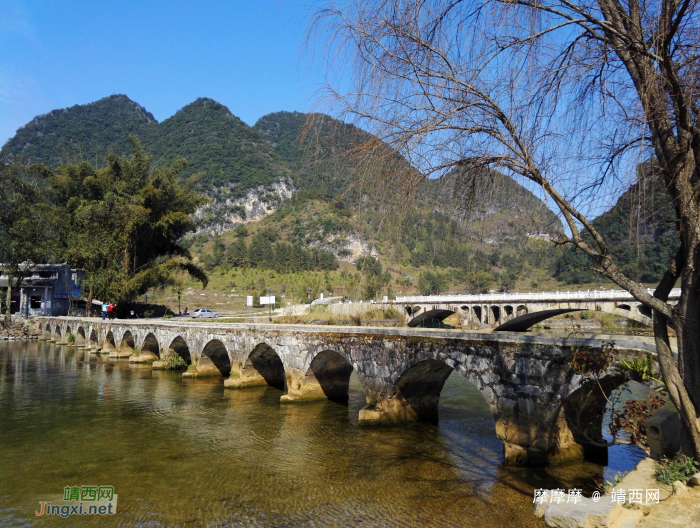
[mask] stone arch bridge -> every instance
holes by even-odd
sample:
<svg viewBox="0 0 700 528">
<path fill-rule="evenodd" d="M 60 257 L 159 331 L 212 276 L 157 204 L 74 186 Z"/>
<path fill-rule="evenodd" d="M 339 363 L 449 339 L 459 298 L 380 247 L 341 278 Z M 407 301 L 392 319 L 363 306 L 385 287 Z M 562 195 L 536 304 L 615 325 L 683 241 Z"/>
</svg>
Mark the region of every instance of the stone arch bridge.
<svg viewBox="0 0 700 528">
<path fill-rule="evenodd" d="M 587 311 L 607 313 L 633 320 L 646 325 L 651 325 L 651 310 L 637 301 L 626 290 L 590 290 L 573 292 L 543 292 L 531 293 L 464 295 L 449 295 L 398 297 L 389 304 L 400 306 L 407 317 L 409 327 L 431 326 L 457 313 L 466 326 L 472 323 L 489 325 L 496 330 L 521 332 L 542 321 L 555 316 L 577 311 Z M 680 295 L 680 289 L 673 289 L 668 299 L 676 302 Z M 654 290 L 649 289 L 649 293 L 653 294 Z"/>
<path fill-rule="evenodd" d="M 607 451 L 596 447 L 602 436 L 601 410 L 606 402 L 601 391 L 591 391 L 570 365 L 572 348 L 585 347 L 590 351 L 608 350 L 609 346 L 597 339 L 579 340 L 511 334 L 484 334 L 422 329 L 249 324 L 198 323 L 179 321 L 124 320 L 106 321 L 94 318 L 46 317 L 36 319 L 46 339 L 64 346 L 70 333 L 75 337 L 75 346 L 87 347 L 91 352 L 130 357 L 132 361 L 151 362 L 155 368 L 176 351 L 191 366 L 182 376 L 220 376 L 226 388 L 236 389 L 267 384 L 283 390 L 281 402 L 290 403 L 327 399 L 347 402 L 350 374 L 355 371 L 364 389 L 367 405 L 360 413 L 360 424 L 384 424 L 421 419 L 436 420 L 441 389 L 454 369 L 477 387 L 492 411 L 497 436 L 504 442 L 504 455 L 507 465 L 541 465 L 579 458 L 585 455 L 607 456 Z M 621 359 L 630 359 L 654 350 L 652 343 L 628 340 L 614 343 L 610 367 L 601 384 L 607 394 L 625 380 L 615 367 Z"/>
</svg>

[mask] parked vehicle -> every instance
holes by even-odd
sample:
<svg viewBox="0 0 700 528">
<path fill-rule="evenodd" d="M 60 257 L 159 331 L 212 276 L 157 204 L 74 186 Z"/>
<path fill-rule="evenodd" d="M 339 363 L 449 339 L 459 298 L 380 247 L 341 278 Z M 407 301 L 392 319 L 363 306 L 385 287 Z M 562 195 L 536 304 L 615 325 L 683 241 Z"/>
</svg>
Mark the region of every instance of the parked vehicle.
<svg viewBox="0 0 700 528">
<path fill-rule="evenodd" d="M 221 315 L 219 313 L 208 309 L 201 308 L 194 310 L 191 314 L 191 318 L 217 318 Z"/>
</svg>

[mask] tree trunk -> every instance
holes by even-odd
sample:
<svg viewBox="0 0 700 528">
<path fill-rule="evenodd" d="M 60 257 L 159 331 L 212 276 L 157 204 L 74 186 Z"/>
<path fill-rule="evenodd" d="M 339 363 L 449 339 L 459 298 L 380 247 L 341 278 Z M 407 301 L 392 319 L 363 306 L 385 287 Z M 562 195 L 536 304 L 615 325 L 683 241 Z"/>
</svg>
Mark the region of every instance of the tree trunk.
<svg viewBox="0 0 700 528">
<path fill-rule="evenodd" d="M 86 308 L 86 312 L 85 316 L 90 318 L 91 306 L 92 308 L 93 292 L 93 288 L 94 287 L 90 286 L 89 294 L 87 300 Z"/>
<path fill-rule="evenodd" d="M 696 406 L 690 396 L 672 353 L 668 337 L 667 320 L 663 315 L 653 312 L 654 332 L 658 358 L 662 376 L 671 400 L 680 412 L 683 426 L 692 442 L 696 457 L 700 457 L 700 421 L 697 415 Z M 678 338 L 680 352 L 681 334 Z M 695 340 L 699 339 L 696 331 Z"/>
<path fill-rule="evenodd" d="M 11 320 L 11 305 L 12 289 L 13 275 L 9 272 L 7 278 L 8 282 L 6 300 L 5 324 L 10 324 Z"/>
</svg>

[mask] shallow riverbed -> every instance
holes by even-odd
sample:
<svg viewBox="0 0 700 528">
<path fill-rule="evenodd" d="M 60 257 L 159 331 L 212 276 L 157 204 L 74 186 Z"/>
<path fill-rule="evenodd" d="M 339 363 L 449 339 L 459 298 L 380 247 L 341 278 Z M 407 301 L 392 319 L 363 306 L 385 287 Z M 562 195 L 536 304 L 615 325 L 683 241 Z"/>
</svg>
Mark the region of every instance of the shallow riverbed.
<svg viewBox="0 0 700 528">
<path fill-rule="evenodd" d="M 126 527 L 201 526 L 330 527 L 512 527 L 545 526 L 533 516 L 533 489 L 543 487 L 580 488 L 590 493 L 598 483 L 632 467 L 642 455 L 638 449 L 620 445 L 611 449 L 608 468 L 586 462 L 549 469 L 514 469 L 502 467 L 502 444 L 496 437 L 491 412 L 479 392 L 457 373 L 451 375 L 442 392 L 439 424 L 418 423 L 379 428 L 357 426 L 358 413 L 366 401 L 354 373 L 348 405 L 329 402 L 281 405 L 279 389 L 224 390 L 221 380 L 182 380 L 180 373 L 158 371 L 47 343 L 3 341 L 0 345 L 0 527 L 41 526 L 122 526 Z M 62 493 L 65 486 L 112 485 L 119 497 L 117 515 L 104 517 L 35 517 L 40 501 Z"/>
</svg>

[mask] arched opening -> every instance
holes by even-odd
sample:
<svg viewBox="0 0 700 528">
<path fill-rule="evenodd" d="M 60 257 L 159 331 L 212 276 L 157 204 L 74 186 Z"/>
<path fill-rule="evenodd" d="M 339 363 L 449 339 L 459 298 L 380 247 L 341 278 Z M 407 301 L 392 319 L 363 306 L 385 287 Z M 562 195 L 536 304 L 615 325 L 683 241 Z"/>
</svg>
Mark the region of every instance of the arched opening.
<svg viewBox="0 0 700 528">
<path fill-rule="evenodd" d="M 51 328 L 50 324 L 47 323 L 44 329 L 44 337 L 48 337 L 47 338 L 51 336 Z"/>
<path fill-rule="evenodd" d="M 326 350 L 316 355 L 312 361 L 306 374 L 305 386 L 315 385 L 313 379 L 317 382 L 326 398 L 330 400 L 347 403 L 349 395 L 349 389 L 350 377 L 353 371 L 352 365 L 340 354 L 334 351 Z"/>
<path fill-rule="evenodd" d="M 416 416 L 419 420 L 437 422 L 439 397 L 445 382 L 453 369 L 442 361 L 430 359 L 419 362 L 403 373 L 395 385 L 394 401 L 400 405 L 404 405 L 410 408 L 410 413 Z"/>
<path fill-rule="evenodd" d="M 439 328 L 445 326 L 442 321 L 455 313 L 454 311 L 445 309 L 433 309 L 416 316 L 414 319 L 409 322 L 408 326 L 411 327 Z"/>
<path fill-rule="evenodd" d="M 86 342 L 86 338 L 85 331 L 83 327 L 78 327 L 77 332 L 76 339 L 76 343 L 79 344 L 83 344 Z"/>
<path fill-rule="evenodd" d="M 513 306 L 507 305 L 505 307 L 504 305 L 504 310 L 506 317 L 511 318 L 509 317 L 513 316 L 514 311 Z"/>
<path fill-rule="evenodd" d="M 156 337 L 153 333 L 150 333 L 145 337 L 141 351 L 141 354 L 153 354 L 155 357 L 160 358 L 160 353 L 159 344 Z"/>
<path fill-rule="evenodd" d="M 580 387 L 566 398 L 563 402 L 564 411 L 567 424 L 573 435 L 575 441 L 583 447 L 585 458 L 602 465 L 607 465 L 608 459 L 608 448 L 604 446 L 604 439 L 602 427 L 608 401 L 611 393 L 626 380 L 624 374 L 614 376 L 606 376 L 593 386 L 587 384 Z"/>
<path fill-rule="evenodd" d="M 650 308 L 644 305 L 639 304 L 641 305 L 638 306 L 638 310 L 640 314 L 650 318 L 652 317 L 652 312 Z"/>
<path fill-rule="evenodd" d="M 464 305 L 460 308 L 466 313 L 464 314 L 468 314 L 469 312 L 469 307 L 468 305 Z"/>
<path fill-rule="evenodd" d="M 186 343 L 182 337 L 178 336 L 170 343 L 169 348 L 168 355 L 172 354 L 173 352 L 176 353 L 187 362 L 188 366 L 192 362 L 190 352 L 188 347 Z"/>
<path fill-rule="evenodd" d="M 222 342 L 215 338 L 207 343 L 203 350 L 197 367 L 198 375 L 215 375 L 228 376 L 231 371 L 231 364 L 228 352 Z"/>
<path fill-rule="evenodd" d="M 133 336 L 131 332 L 127 330 L 124 334 L 121 341 L 119 348 L 123 350 L 129 350 L 133 351 L 135 347 L 135 342 Z"/>
<path fill-rule="evenodd" d="M 501 311 L 500 307 L 495 305 L 491 305 L 491 310 L 493 317 L 493 321 L 494 323 L 498 323 L 500 321 L 500 317 Z"/>
<path fill-rule="evenodd" d="M 98 335 L 96 330 L 93 329 L 90 334 L 90 338 L 89 341 L 91 345 L 97 345 L 99 341 Z"/>
<path fill-rule="evenodd" d="M 616 308 L 624 310 L 631 311 L 631 309 L 630 305 L 626 304 L 620 304 L 616 306 L 618 307 Z"/>
<path fill-rule="evenodd" d="M 528 310 L 526 306 L 524 305 L 518 305 L 516 309 L 516 314 L 517 316 L 521 316 L 527 314 L 528 314 Z"/>
<path fill-rule="evenodd" d="M 472 309 L 476 319 L 478 322 L 482 322 L 482 308 L 479 306 L 474 306 Z"/>
<path fill-rule="evenodd" d="M 405 309 L 406 311 L 409 316 L 413 316 L 422 310 L 423 309 L 419 306 L 415 306 L 411 307 L 412 306 L 406 306 Z"/>
<path fill-rule="evenodd" d="M 262 376 L 267 384 L 273 387 L 284 390 L 285 382 L 285 375 L 283 363 L 275 351 L 268 344 L 261 343 L 255 347 L 246 361 L 244 369 L 252 368 L 261 376 Z"/>
<path fill-rule="evenodd" d="M 68 338 L 68 337 L 72 332 L 71 327 L 68 325 L 67 324 L 65 331 L 65 337 Z"/>
<path fill-rule="evenodd" d="M 109 331 L 106 335 L 105 339 L 103 343 L 103 350 L 112 350 L 116 349 L 116 345 L 114 336 L 112 331 Z"/>
</svg>

